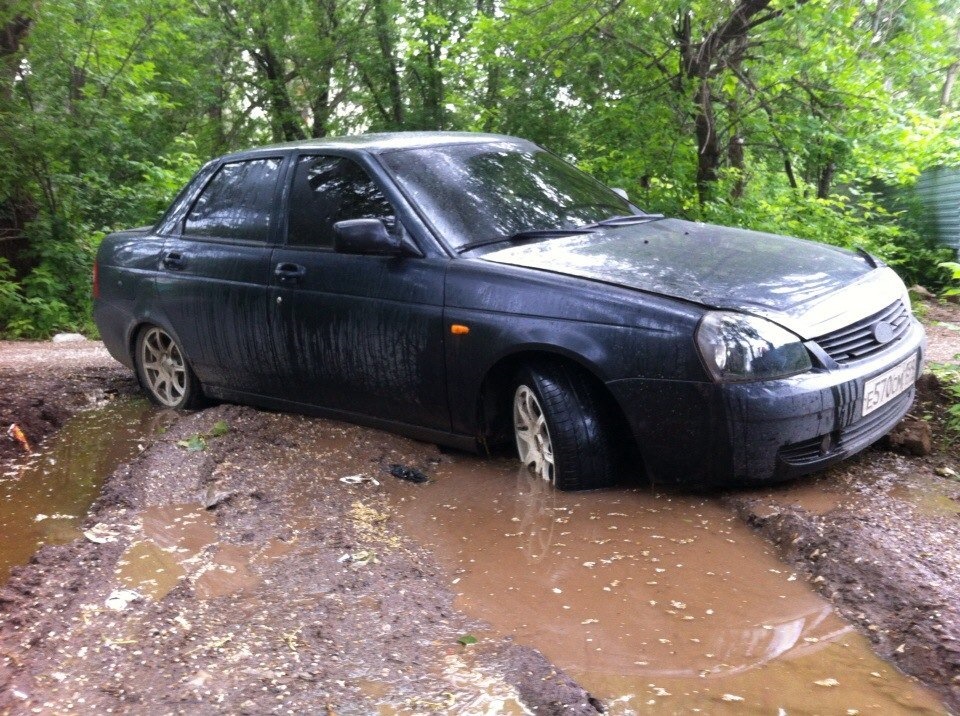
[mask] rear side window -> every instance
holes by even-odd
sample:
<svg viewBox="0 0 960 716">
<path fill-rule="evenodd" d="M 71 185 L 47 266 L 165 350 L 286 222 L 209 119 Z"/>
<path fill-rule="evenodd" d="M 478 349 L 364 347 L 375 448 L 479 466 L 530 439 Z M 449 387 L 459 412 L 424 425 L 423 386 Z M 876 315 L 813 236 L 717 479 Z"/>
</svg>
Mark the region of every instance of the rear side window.
<svg viewBox="0 0 960 716">
<path fill-rule="evenodd" d="M 351 160 L 342 157 L 322 156 L 301 156 L 297 162 L 291 191 L 287 241 L 289 245 L 323 247 L 332 247 L 334 238 L 333 225 L 338 221 L 361 218 L 387 218 L 395 212 L 385 197 L 363 168 Z"/>
<path fill-rule="evenodd" d="M 222 166 L 204 189 L 186 218 L 183 233 L 194 236 L 250 241 L 265 242 L 269 239 L 277 180 L 282 160 L 278 158 L 267 158 L 227 163 Z"/>
</svg>

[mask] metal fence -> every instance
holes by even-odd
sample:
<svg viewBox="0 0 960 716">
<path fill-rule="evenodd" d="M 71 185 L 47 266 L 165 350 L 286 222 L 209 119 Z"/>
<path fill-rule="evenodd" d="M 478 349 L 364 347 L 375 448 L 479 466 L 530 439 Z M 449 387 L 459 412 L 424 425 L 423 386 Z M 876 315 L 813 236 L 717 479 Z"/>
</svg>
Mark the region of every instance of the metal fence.
<svg viewBox="0 0 960 716">
<path fill-rule="evenodd" d="M 916 192 L 925 209 L 929 230 L 934 233 L 940 242 L 951 247 L 955 250 L 960 250 L 960 169 L 939 167 L 924 171 L 916 184 Z"/>
</svg>

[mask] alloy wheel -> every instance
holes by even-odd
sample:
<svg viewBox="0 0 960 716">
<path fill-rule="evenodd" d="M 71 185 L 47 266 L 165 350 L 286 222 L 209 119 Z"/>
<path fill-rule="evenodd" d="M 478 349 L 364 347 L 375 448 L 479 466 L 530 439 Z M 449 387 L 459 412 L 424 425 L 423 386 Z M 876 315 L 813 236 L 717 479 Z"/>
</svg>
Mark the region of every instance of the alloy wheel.
<svg viewBox="0 0 960 716">
<path fill-rule="evenodd" d="M 182 353 L 173 338 L 162 329 L 154 327 L 148 330 L 141 343 L 141 363 L 147 387 L 162 404 L 171 407 L 178 407 L 183 400 L 187 387 L 187 368 Z"/>
<path fill-rule="evenodd" d="M 521 462 L 535 474 L 549 483 L 553 483 L 555 479 L 555 471 L 553 447 L 545 416 L 539 400 L 532 389 L 526 385 L 519 385 L 515 393 L 513 408 L 514 425 L 517 447 Z"/>
</svg>

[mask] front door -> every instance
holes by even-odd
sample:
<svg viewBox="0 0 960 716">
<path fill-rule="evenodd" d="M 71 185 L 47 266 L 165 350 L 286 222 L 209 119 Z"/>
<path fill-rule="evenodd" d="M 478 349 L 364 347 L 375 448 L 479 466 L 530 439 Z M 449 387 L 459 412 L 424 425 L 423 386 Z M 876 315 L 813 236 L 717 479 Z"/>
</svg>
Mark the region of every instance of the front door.
<svg viewBox="0 0 960 716">
<path fill-rule="evenodd" d="M 292 172 L 286 242 L 273 253 L 275 322 L 274 343 L 285 398 L 338 410 L 449 431 L 443 352 L 443 286 L 447 260 L 439 258 L 397 257 L 340 254 L 333 251 L 333 225 L 341 219 L 382 218 L 396 231 L 404 231 L 395 218 L 396 213 L 376 183 L 359 164 L 343 156 L 305 155 L 298 157 Z"/>
</svg>

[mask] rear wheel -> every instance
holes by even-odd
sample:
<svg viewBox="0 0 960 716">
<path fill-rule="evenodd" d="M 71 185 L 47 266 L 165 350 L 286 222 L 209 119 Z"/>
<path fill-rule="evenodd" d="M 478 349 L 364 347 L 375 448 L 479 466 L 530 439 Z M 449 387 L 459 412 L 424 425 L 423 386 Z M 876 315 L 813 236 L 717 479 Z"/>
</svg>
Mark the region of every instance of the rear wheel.
<svg viewBox="0 0 960 716">
<path fill-rule="evenodd" d="M 160 406 L 177 409 L 188 409 L 200 406 L 202 396 L 199 383 L 175 340 L 164 330 L 156 326 L 148 326 L 141 330 L 136 344 L 135 359 L 139 381 L 151 401 Z"/>
<path fill-rule="evenodd" d="M 580 372 L 562 364 L 545 364 L 521 368 L 513 384 L 511 412 L 517 451 L 521 461 L 533 474 L 563 490 L 591 489 L 609 486 L 616 481 L 617 453 L 614 434 L 605 402 L 597 389 Z"/>
</svg>

